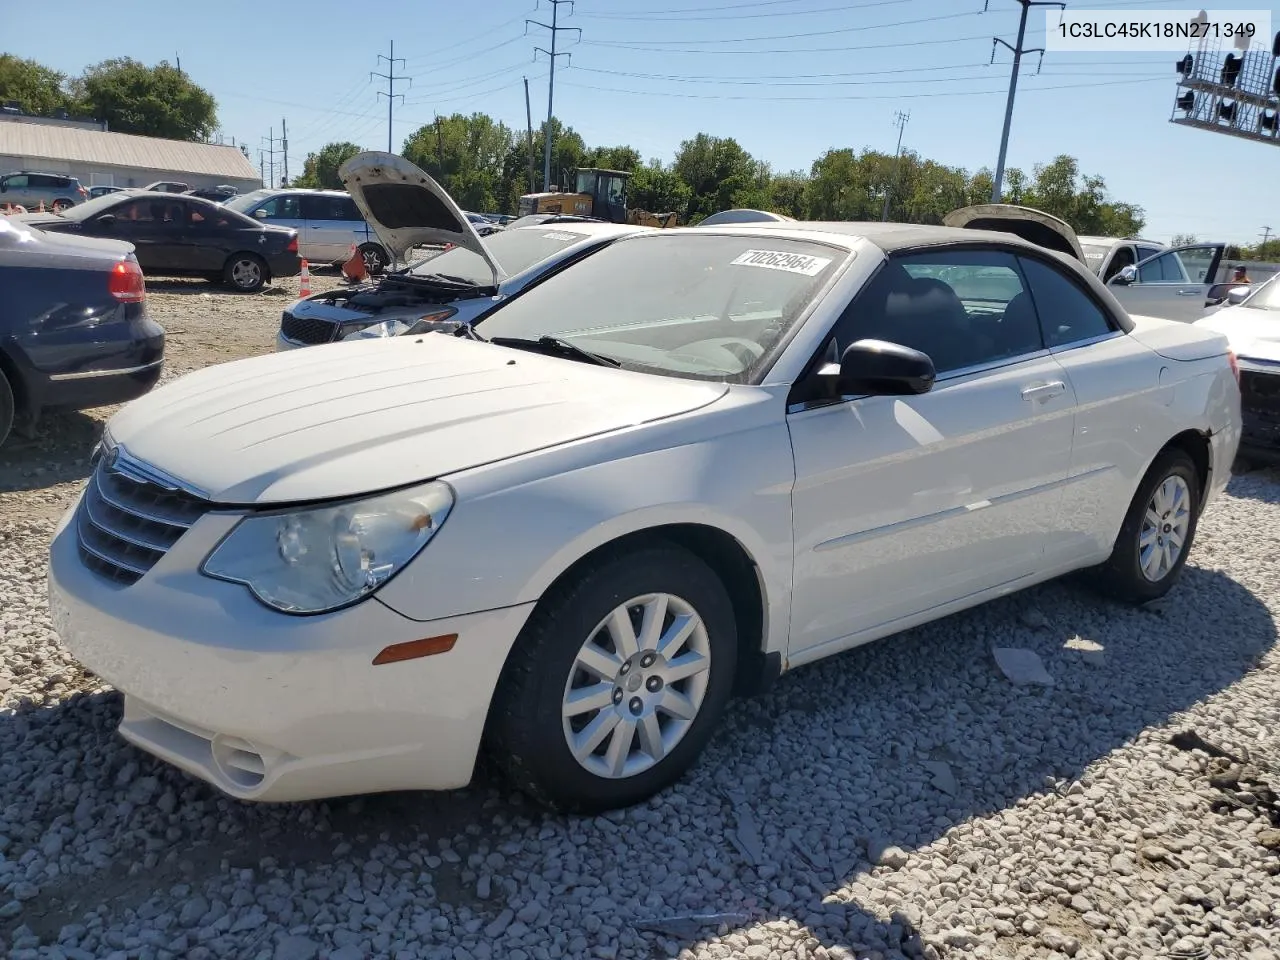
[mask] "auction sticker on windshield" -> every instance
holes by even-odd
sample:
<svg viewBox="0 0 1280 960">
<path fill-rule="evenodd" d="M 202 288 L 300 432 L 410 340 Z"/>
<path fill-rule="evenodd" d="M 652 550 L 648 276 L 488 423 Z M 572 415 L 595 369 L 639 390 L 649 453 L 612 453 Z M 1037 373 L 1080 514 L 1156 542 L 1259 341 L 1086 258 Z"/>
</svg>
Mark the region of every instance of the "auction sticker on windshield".
<svg viewBox="0 0 1280 960">
<path fill-rule="evenodd" d="M 807 255 L 765 250 L 747 250 L 731 262 L 731 265 L 745 265 L 785 271 L 812 277 L 817 275 L 824 268 L 831 263 L 831 259 Z"/>
</svg>

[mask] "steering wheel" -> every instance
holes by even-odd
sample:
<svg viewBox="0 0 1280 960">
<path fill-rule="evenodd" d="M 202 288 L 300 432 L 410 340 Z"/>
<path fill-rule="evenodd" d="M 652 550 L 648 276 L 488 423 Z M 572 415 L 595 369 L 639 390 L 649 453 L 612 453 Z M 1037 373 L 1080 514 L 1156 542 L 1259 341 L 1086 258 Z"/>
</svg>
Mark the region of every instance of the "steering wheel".
<svg viewBox="0 0 1280 960">
<path fill-rule="evenodd" d="M 765 348 L 755 341 L 736 337 L 725 337 L 698 341 L 688 344 L 673 352 L 674 355 L 706 360 L 724 369 L 735 370 L 743 370 L 750 366 L 764 354 Z"/>
</svg>

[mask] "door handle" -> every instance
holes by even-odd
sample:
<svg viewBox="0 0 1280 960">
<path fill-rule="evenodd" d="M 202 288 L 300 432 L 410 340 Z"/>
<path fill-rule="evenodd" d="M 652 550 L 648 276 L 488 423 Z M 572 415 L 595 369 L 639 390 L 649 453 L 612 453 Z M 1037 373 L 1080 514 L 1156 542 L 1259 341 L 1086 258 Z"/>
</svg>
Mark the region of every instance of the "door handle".
<svg viewBox="0 0 1280 960">
<path fill-rule="evenodd" d="M 1177 291 L 1177 296 L 1198 296 L 1202 295 L 1203 291 L 1199 289 L 1186 289 Z"/>
<path fill-rule="evenodd" d="M 1023 388 L 1020 395 L 1026 401 L 1045 400 L 1061 395 L 1065 392 L 1067 386 L 1061 381 L 1053 381 L 1047 383 L 1037 384 Z"/>
</svg>

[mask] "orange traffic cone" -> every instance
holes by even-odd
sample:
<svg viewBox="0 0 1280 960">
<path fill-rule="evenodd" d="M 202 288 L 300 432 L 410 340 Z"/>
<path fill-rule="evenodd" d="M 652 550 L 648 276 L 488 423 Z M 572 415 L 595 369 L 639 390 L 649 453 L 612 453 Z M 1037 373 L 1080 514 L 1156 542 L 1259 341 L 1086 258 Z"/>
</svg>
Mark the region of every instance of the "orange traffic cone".
<svg viewBox="0 0 1280 960">
<path fill-rule="evenodd" d="M 301 262 L 300 281 L 300 298 L 307 298 L 311 296 L 311 280 L 308 261 L 304 258 Z"/>
<path fill-rule="evenodd" d="M 348 260 L 342 265 L 342 273 L 350 281 L 357 282 L 365 280 L 369 275 L 362 255 L 353 242 L 350 247 Z"/>
</svg>

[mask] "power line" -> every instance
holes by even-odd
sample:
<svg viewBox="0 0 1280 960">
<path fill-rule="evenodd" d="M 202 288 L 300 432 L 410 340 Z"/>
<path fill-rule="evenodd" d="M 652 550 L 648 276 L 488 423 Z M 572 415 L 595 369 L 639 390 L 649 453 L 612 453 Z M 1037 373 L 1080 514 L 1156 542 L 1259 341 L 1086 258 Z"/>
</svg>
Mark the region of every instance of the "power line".
<svg viewBox="0 0 1280 960">
<path fill-rule="evenodd" d="M 404 58 L 398 59 L 394 57 L 394 39 L 390 43 L 390 56 L 385 57 L 378 55 L 379 60 L 386 59 L 388 63 L 388 70 L 387 74 L 371 72 L 371 80 L 376 77 L 388 81 L 388 91 L 378 91 L 378 96 L 386 96 L 388 100 L 387 135 L 387 153 L 393 153 L 393 113 L 394 103 L 397 96 L 403 101 L 405 96 L 393 92 L 396 80 L 408 80 L 412 86 L 412 77 L 405 75 L 395 75 L 395 62 L 405 64 Z"/>
<path fill-rule="evenodd" d="M 583 17 L 598 20 L 643 21 L 665 21 L 690 22 L 792 17 L 812 15 L 903 4 L 913 0 L 869 0 L 862 3 L 848 3 L 809 10 L 783 11 L 760 13 L 745 13 L 733 12 L 720 16 L 665 16 L 643 12 L 621 13 L 584 14 Z"/>
<path fill-rule="evenodd" d="M 784 97 L 763 96 L 756 94 L 730 95 L 685 93 L 664 91 L 651 91 L 604 87 L 593 84 L 579 84 L 563 80 L 563 85 L 604 92 L 645 96 L 709 100 L 738 100 L 784 102 L 883 100 L 969 96 L 987 96 L 1006 92 L 1004 87 L 981 90 L 957 91 L 935 91 L 915 93 L 893 93 L 866 95 L 825 94 Z M 1167 78 L 1157 77 L 1148 77 L 1132 80 L 1118 80 L 1076 84 L 1061 84 L 1029 88 L 1028 92 L 1070 89 L 1077 89 L 1155 83 L 1168 83 Z"/>
<path fill-rule="evenodd" d="M 1056 0 L 1015 0 L 1021 5 L 1021 12 L 1016 46 L 1011 46 L 1005 41 L 997 37 L 993 38 L 992 55 L 993 63 L 996 44 L 1001 44 L 1012 51 L 1014 55 L 1008 91 L 1006 108 L 996 170 L 993 179 L 992 204 L 1000 203 L 1002 184 L 1005 166 L 1018 78 L 1020 70 L 1021 58 L 1025 53 L 1039 52 L 1043 61 L 1044 49 L 1026 50 L 1024 46 L 1028 14 L 1032 7 L 1055 6 L 1061 10 L 1065 10 L 1065 4 Z"/>
<path fill-rule="evenodd" d="M 834 34 L 859 33 L 875 30 L 932 23 L 976 16 L 980 16 L 982 12 L 968 11 L 961 13 L 956 13 L 878 24 L 849 27 L 782 35 L 771 34 L 766 36 L 693 40 L 646 41 L 661 46 L 657 48 L 666 51 L 679 45 L 700 43 L 721 45 L 829 36 Z M 626 42 L 604 41 L 594 41 L 592 45 L 626 47 Z"/>
<path fill-rule="evenodd" d="M 449 48 L 454 50 L 479 40 L 490 38 L 493 34 L 506 28 L 520 23 L 525 18 L 517 17 L 496 25 L 461 41 L 449 40 Z M 466 55 L 454 61 L 440 62 L 431 54 L 408 58 L 408 62 L 416 63 L 430 60 L 432 69 L 436 69 L 450 62 L 461 62 L 476 56 L 486 51 L 477 51 Z M 523 38 L 518 36 L 517 40 Z"/>
<path fill-rule="evenodd" d="M 573 0 L 548 0 L 552 9 L 551 24 L 526 19 L 526 32 L 530 24 L 549 30 L 551 39 L 550 50 L 535 46 L 534 55 L 536 61 L 538 51 L 547 54 L 549 61 L 548 110 L 544 136 L 544 190 L 550 191 L 551 159 L 553 134 L 552 127 L 554 100 L 554 87 L 556 60 L 558 56 L 572 56 L 568 53 L 557 53 L 556 47 L 559 32 L 576 31 L 581 39 L 581 29 L 574 27 L 562 27 L 558 25 L 558 9 L 560 5 L 568 3 L 571 15 L 574 9 Z"/>
<path fill-rule="evenodd" d="M 653 14 L 682 13 L 716 11 L 735 10 L 762 7 L 769 7 L 802 2 L 808 2 L 808 0 L 755 0 L 755 2 L 739 3 L 715 6 L 655 10 L 646 12 Z M 644 11 L 630 11 L 638 14 L 645 13 Z"/>
<path fill-rule="evenodd" d="M 897 68 L 849 73 L 762 77 L 719 77 L 705 76 L 693 77 L 670 74 L 651 74 L 586 67 L 576 65 L 571 69 L 576 73 L 588 73 L 682 83 L 699 83 L 735 86 L 814 86 L 812 87 L 951 83 L 960 80 L 985 79 L 985 77 L 956 75 L 915 79 L 835 79 L 839 78 L 910 74 L 927 71 L 960 70 L 972 70 L 989 73 L 989 65 L 971 63 L 917 68 Z M 1145 70 L 1114 73 L 1099 73 L 1095 66 L 1089 66 L 1088 72 L 1051 72 L 1040 74 L 1046 76 L 1088 76 L 1139 77 L 1152 75 L 1151 65 L 1145 65 Z M 1128 65 L 1119 61 L 1115 66 Z"/>
<path fill-rule="evenodd" d="M 920 40 L 834 47 L 766 48 L 750 50 L 707 48 L 687 49 L 673 49 L 610 41 L 581 41 L 585 46 L 604 46 L 614 49 L 621 49 L 668 54 L 721 55 L 798 54 L 806 54 L 837 52 L 851 52 L 869 50 L 882 50 L 896 48 L 941 45 L 991 39 L 989 34 L 946 39 Z"/>
</svg>

